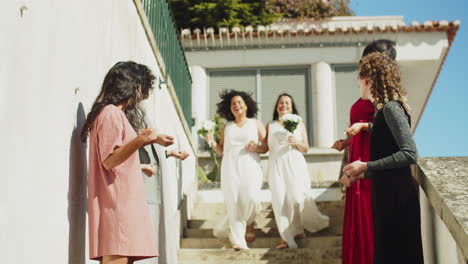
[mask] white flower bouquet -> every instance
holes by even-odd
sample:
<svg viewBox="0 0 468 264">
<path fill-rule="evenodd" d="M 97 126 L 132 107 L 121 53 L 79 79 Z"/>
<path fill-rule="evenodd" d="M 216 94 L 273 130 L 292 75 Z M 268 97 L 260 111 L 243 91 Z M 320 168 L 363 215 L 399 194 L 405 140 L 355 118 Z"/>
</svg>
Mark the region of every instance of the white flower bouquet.
<svg viewBox="0 0 468 264">
<path fill-rule="evenodd" d="M 208 134 L 213 134 L 215 129 L 216 123 L 210 120 L 206 120 L 202 122 L 201 122 L 198 127 L 197 134 L 198 134 L 204 137 Z"/>
<path fill-rule="evenodd" d="M 280 124 L 288 131 L 292 134 L 296 129 L 298 125 L 302 122 L 302 118 L 298 115 L 294 114 L 284 114 L 280 119 Z"/>
</svg>

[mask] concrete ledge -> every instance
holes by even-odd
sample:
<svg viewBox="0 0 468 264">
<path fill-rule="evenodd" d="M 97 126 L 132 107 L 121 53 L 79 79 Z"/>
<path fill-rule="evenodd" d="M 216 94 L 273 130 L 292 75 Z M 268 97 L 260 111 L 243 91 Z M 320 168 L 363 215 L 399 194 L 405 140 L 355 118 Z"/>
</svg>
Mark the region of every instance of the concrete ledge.
<svg viewBox="0 0 468 264">
<path fill-rule="evenodd" d="M 417 166 L 413 166 L 413 175 L 421 187 L 424 191 L 436 213 L 444 223 L 456 242 L 463 254 L 466 260 L 468 260 L 468 157 L 440 157 L 436 158 L 420 158 Z"/>
</svg>

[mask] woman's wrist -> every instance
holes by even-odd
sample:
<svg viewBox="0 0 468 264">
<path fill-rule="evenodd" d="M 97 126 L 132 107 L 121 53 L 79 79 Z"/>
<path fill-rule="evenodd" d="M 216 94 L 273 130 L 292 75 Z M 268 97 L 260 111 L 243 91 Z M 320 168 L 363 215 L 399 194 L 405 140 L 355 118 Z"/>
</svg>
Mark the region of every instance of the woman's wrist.
<svg viewBox="0 0 468 264">
<path fill-rule="evenodd" d="M 209 144 L 211 148 L 216 148 L 217 146 L 217 144 L 215 140 L 211 140 Z"/>
</svg>

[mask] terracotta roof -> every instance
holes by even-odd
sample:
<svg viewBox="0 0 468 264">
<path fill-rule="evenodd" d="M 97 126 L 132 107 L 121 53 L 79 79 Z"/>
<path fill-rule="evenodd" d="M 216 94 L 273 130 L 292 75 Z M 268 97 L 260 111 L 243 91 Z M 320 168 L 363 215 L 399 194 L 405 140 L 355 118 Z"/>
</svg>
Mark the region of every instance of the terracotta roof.
<svg viewBox="0 0 468 264">
<path fill-rule="evenodd" d="M 379 33 L 416 32 L 447 32 L 449 41 L 451 44 L 461 21 L 457 20 L 450 22 L 445 20 L 437 21 L 427 21 L 420 23 L 416 21 L 406 24 L 401 16 L 382 17 L 334 17 L 330 19 L 317 21 L 311 20 L 281 20 L 269 26 L 262 26 L 232 27 L 234 28 L 221 27 L 217 31 L 213 28 L 196 29 L 192 30 L 188 29 L 182 29 L 180 37 L 186 47 L 217 46 L 223 46 L 223 40 L 225 46 L 232 46 L 234 41 L 236 45 L 242 45 L 254 39 L 262 39 L 274 42 L 286 39 L 297 39 L 312 36 L 357 35 Z"/>
</svg>

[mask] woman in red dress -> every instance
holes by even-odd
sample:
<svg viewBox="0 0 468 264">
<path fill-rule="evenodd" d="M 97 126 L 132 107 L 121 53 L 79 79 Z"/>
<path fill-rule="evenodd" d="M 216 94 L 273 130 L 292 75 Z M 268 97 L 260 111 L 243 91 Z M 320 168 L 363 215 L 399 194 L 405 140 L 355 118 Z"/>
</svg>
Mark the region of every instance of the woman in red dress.
<svg viewBox="0 0 468 264">
<path fill-rule="evenodd" d="M 343 230 L 342 259 L 342 264 L 371 264 L 373 259 L 373 224 L 371 186 L 370 180 L 362 179 L 357 182 L 346 189 L 345 208 Z M 358 160 L 365 161 L 369 161 L 370 157 L 369 136 L 368 131 L 362 131 L 354 135 L 353 134 L 355 130 L 362 123 L 373 122 L 374 111 L 374 107 L 370 100 L 359 98 L 352 106 L 350 112 L 350 121 L 351 125 L 346 131 L 349 136 L 353 135 L 349 143 L 349 150 L 348 163 Z M 347 178 L 342 178 L 346 182 Z"/>
<path fill-rule="evenodd" d="M 342 258 L 342 264 L 373 264 L 374 232 L 372 205 L 371 184 L 369 180 L 363 179 L 350 186 L 346 190 L 345 207 L 343 229 Z M 349 146 L 348 164 L 358 160 L 365 162 L 370 161 L 369 132 L 361 130 L 360 126 L 369 122 L 373 123 L 375 108 L 371 101 L 366 99 L 365 92 L 361 90 L 361 97 L 352 106 L 350 112 L 350 127 L 346 129 L 345 133 L 352 138 L 345 140 L 338 140 L 332 147 L 340 151 Z M 394 42 L 387 40 L 377 40 L 370 43 L 364 50 L 362 57 L 374 52 L 380 52 L 395 60 L 396 56 L 396 51 L 394 47 Z M 344 176 L 340 181 L 344 184 L 349 185 L 348 177 Z"/>
</svg>

